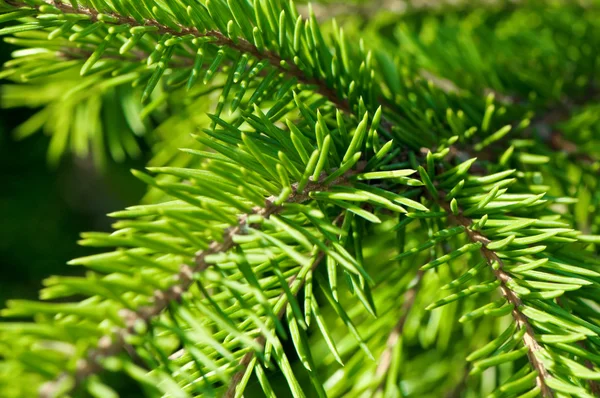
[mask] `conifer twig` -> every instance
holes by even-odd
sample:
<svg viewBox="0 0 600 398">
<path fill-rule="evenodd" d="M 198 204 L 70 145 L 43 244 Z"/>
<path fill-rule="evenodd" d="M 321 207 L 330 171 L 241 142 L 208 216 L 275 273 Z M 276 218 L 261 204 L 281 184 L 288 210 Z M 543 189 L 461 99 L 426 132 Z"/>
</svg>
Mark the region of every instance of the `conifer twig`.
<svg viewBox="0 0 600 398">
<path fill-rule="evenodd" d="M 323 81 L 306 75 L 293 61 L 283 58 L 276 53 L 267 49 L 259 50 L 256 46 L 246 39 L 239 37 L 234 40 L 228 37 L 221 32 L 216 30 L 199 31 L 196 27 L 189 27 L 178 25 L 178 30 L 164 25 L 155 20 L 148 19 L 142 24 L 133 18 L 113 13 L 102 13 L 111 17 L 116 24 L 134 27 L 152 27 L 156 29 L 154 33 L 162 35 L 166 34 L 176 37 L 187 37 L 204 38 L 208 37 L 213 39 L 210 44 L 218 46 L 225 46 L 241 53 L 249 54 L 258 59 L 268 61 L 273 67 L 290 76 L 296 78 L 299 83 L 315 87 L 314 91 L 336 106 L 339 110 L 348 115 L 353 115 L 352 106 L 348 100 L 339 96 L 334 89 L 330 87 Z M 55 7 L 65 14 L 77 14 L 87 16 L 91 24 L 99 21 L 99 12 L 93 8 L 77 7 L 55 0 L 42 0 L 46 3 Z M 388 132 L 392 130 L 393 125 L 387 118 L 382 116 L 380 123 L 381 128 Z M 28 6 L 21 0 L 5 0 L 7 4 L 16 7 Z M 73 54 L 72 49 L 60 51 L 64 58 Z M 141 58 L 140 52 L 134 54 L 136 58 Z M 81 55 L 84 53 L 76 49 L 75 53 Z M 108 54 L 107 58 L 115 58 Z"/>
<path fill-rule="evenodd" d="M 147 323 L 165 309 L 170 302 L 178 301 L 194 282 L 193 274 L 210 267 L 206 260 L 207 255 L 226 252 L 235 246 L 234 236 L 243 234 L 248 225 L 248 215 L 242 215 L 237 225 L 227 230 L 222 241 L 213 241 L 206 250 L 199 252 L 195 257 L 195 267 L 184 266 L 178 276 L 178 283 L 165 291 L 155 291 L 153 304 L 141 308 L 134 312 L 125 309 L 121 312 L 126 328 L 118 330 L 113 337 L 102 338 L 98 346 L 78 365 L 75 376 L 76 385 L 88 376 L 102 370 L 99 360 L 120 351 L 126 347 L 125 336 L 134 333 L 134 326 L 141 321 Z M 213 38 L 212 44 L 219 46 L 226 46 L 240 52 L 249 54 L 257 58 L 266 60 L 275 67 L 305 84 L 317 86 L 315 91 L 347 113 L 353 112 L 347 100 L 339 98 L 335 92 L 323 82 L 313 78 L 307 78 L 302 70 L 293 63 L 285 60 L 273 51 L 261 51 L 247 40 L 240 38 L 234 40 L 218 31 L 210 30 L 203 33 L 194 27 L 180 26 L 176 29 L 165 26 L 154 20 L 148 20 L 141 24 L 133 18 L 110 14 L 118 24 L 133 26 L 148 26 L 156 28 L 157 34 L 169 34 L 176 37 L 188 36 Z M 535 352 L 541 349 L 535 338 L 533 330 L 526 316 L 518 309 L 521 304 L 519 297 L 505 285 L 511 278 L 502 268 L 502 260 L 491 250 L 487 249 L 488 239 L 470 228 L 471 220 L 460 215 L 448 217 L 461 225 L 465 226 L 470 239 L 483 244 L 481 251 L 490 264 L 497 262 L 500 266 L 494 272 L 500 282 L 503 295 L 514 308 L 513 315 L 519 327 L 527 329 L 523 340 L 528 349 L 528 355 L 533 367 L 538 371 L 537 383 L 545 397 L 552 397 L 553 393 L 544 381 L 549 375 L 543 365 L 535 356 Z M 61 2 L 44 0 L 65 13 L 86 15 L 92 23 L 99 21 L 99 13 L 92 8 L 77 7 Z M 275 204 L 275 198 L 267 198 L 265 206 L 254 208 L 250 214 L 267 218 L 281 211 L 284 207 Z M 291 203 L 299 203 L 310 199 L 306 191 L 298 192 L 293 188 L 293 192 L 287 201 Z M 329 185 L 324 187 L 321 180 L 309 183 L 307 191 L 327 190 Z M 53 391 L 54 381 L 44 385 L 43 389 L 50 395 Z M 330 185 L 340 185 L 348 175 L 344 175 Z M 8 0 L 11 5 L 25 5 L 22 1 Z M 402 329 L 405 319 L 400 319 L 399 328 Z M 414 298 L 407 297 L 406 303 L 410 303 Z M 381 367 L 384 371 L 388 365 L 384 363 Z M 287 66 L 283 67 L 283 61 Z M 448 90 L 448 84 L 444 82 Z"/>
<path fill-rule="evenodd" d="M 339 98 L 335 91 L 318 79 L 308 77 L 294 62 L 284 59 L 274 52 L 267 50 L 260 51 L 254 44 L 243 38 L 231 39 L 219 31 L 215 30 L 200 31 L 195 27 L 188 27 L 180 25 L 176 29 L 163 25 L 156 20 L 148 19 L 142 24 L 132 17 L 124 16 L 113 13 L 103 13 L 109 16 L 119 25 L 127 25 L 131 27 L 152 27 L 156 29 L 155 33 L 161 35 L 168 34 L 174 37 L 180 37 L 193 36 L 197 38 L 209 37 L 213 39 L 212 44 L 218 46 L 225 46 L 242 53 L 246 53 L 256 58 L 268 61 L 271 65 L 290 76 L 297 78 L 298 82 L 316 87 L 316 92 L 327 99 L 343 112 L 351 114 L 351 107 L 347 100 Z M 55 7 L 65 14 L 85 15 L 89 18 L 89 22 L 94 23 L 98 21 L 100 13 L 92 8 L 80 7 L 74 7 L 70 4 L 59 1 L 44 0 L 44 2 Z M 5 0 L 7 4 L 16 7 L 29 6 L 26 2 L 19 0 Z"/>
<path fill-rule="evenodd" d="M 535 333 L 528 319 L 519 309 L 522 304 L 521 299 L 506 285 L 512 278 L 503 270 L 504 266 L 503 262 L 494 251 L 487 248 L 490 240 L 479 232 L 472 229 L 472 220 L 460 214 L 454 216 L 449 204 L 440 199 L 439 204 L 448 213 L 448 218 L 456 224 L 464 226 L 470 240 L 474 243 L 478 242 L 482 244 L 480 251 L 491 267 L 495 262 L 498 266 L 493 268 L 496 279 L 500 281 L 500 286 L 502 294 L 513 307 L 512 315 L 519 328 L 525 328 L 526 332 L 523 338 L 524 345 L 528 348 L 528 357 L 533 369 L 537 371 L 536 382 L 544 398 L 554 398 L 554 393 L 544 380 L 551 377 L 544 365 L 534 354 L 542 349 L 535 337 Z M 597 95 L 596 90 L 592 90 L 578 101 L 561 101 L 533 120 L 526 132 L 531 132 L 532 128 L 543 129 L 547 130 L 549 125 L 558 123 L 569 118 L 574 107 L 581 101 L 586 101 Z M 564 138 L 560 132 L 554 130 L 553 133 L 539 136 L 547 145 L 556 150 L 562 149 L 571 155 L 578 152 L 577 146 Z M 432 76 L 426 75 L 422 77 L 430 79 L 437 86 L 444 91 L 460 91 L 457 85 L 448 80 L 432 80 Z M 465 153 L 471 158 L 491 157 L 489 150 L 484 152 L 480 151 L 476 154 L 470 153 L 468 149 L 462 151 L 455 146 L 451 148 L 450 155 L 454 156 Z M 596 394 L 600 393 L 600 388 L 595 382 L 589 381 L 590 388 Z M 512 103 L 517 101 L 510 97 L 502 96 L 505 102 L 508 97 Z M 592 161 L 590 159 L 583 157 L 585 161 Z"/>
<path fill-rule="evenodd" d="M 255 352 L 251 350 L 245 354 L 240 361 L 238 365 L 239 371 L 235 373 L 231 379 L 229 386 L 227 390 L 223 396 L 223 398 L 229 398 L 234 397 L 237 388 L 239 384 L 242 380 L 244 375 L 255 356 Z M 263 347 L 265 343 L 265 339 L 261 334 L 255 341 L 259 346 Z"/>
<path fill-rule="evenodd" d="M 588 92 L 573 100 L 564 98 L 549 107 L 542 113 L 532 120 L 529 127 L 525 130 L 525 134 L 531 134 L 532 130 L 537 130 L 539 138 L 552 150 L 565 152 L 569 157 L 574 157 L 587 163 L 593 163 L 598 160 L 579 150 L 577 144 L 569 140 L 558 130 L 551 127 L 569 119 L 576 107 L 598 98 L 599 92 L 597 88 L 592 86 Z M 430 82 L 436 87 L 446 93 L 456 93 L 469 92 L 460 87 L 454 82 L 424 69 L 420 69 L 419 75 Z M 526 104 L 522 99 L 514 95 L 504 94 L 490 88 L 485 88 L 483 94 L 492 94 L 503 105 Z M 460 157 L 463 161 L 476 156 L 468 148 L 455 146 L 451 147 L 450 155 Z M 491 149 L 477 152 L 478 159 L 492 159 Z"/>
<path fill-rule="evenodd" d="M 560 131 L 553 128 L 552 125 L 568 120 L 571 116 L 571 111 L 565 111 L 563 105 L 559 103 L 550 107 L 544 112 L 537 117 L 533 118 L 529 126 L 524 131 L 523 135 L 527 136 L 531 134 L 534 129 L 538 131 L 538 138 L 546 145 L 554 151 L 563 151 L 569 156 L 590 164 L 596 161 L 592 156 L 581 152 L 576 144 L 566 138 Z M 495 151 L 496 147 L 493 144 L 480 151 L 474 151 L 471 146 L 463 145 L 454 145 L 450 147 L 449 156 L 445 159 L 450 161 L 453 157 L 457 157 L 460 161 L 465 161 L 471 158 L 477 158 L 478 161 L 488 161 L 496 158 Z M 476 165 L 475 172 L 485 172 L 485 169 Z M 513 128 L 519 123 L 513 123 Z"/>
<path fill-rule="evenodd" d="M 223 398 L 230 398 L 234 396 L 237 388 L 255 354 L 252 350 L 243 356 L 243 357 L 239 364 L 240 370 L 233 376 L 228 389 Z M 313 272 L 325 257 L 325 253 L 323 250 L 319 250 L 312 262 L 310 267 Z M 334 220 L 333 225 L 339 225 L 344 221 L 345 214 L 342 213 Z M 284 305 L 277 315 L 279 319 L 282 319 L 286 311 L 286 306 Z M 255 340 L 260 346 L 264 345 L 264 337 L 261 336 Z M 291 288 L 298 275 L 294 275 L 287 284 Z M 304 284 L 305 284 L 306 280 L 301 280 L 298 291 L 298 293 Z M 286 296 L 285 292 L 279 295 L 278 301 L 285 298 Z M 329 246 L 331 242 L 327 241 L 325 245 Z"/>
<path fill-rule="evenodd" d="M 195 267 L 183 265 L 180 272 L 176 277 L 177 283 L 166 290 L 158 290 L 154 292 L 153 303 L 133 311 L 126 309 L 119 310 L 119 314 L 125 324 L 125 328 L 116 329 L 112 336 L 105 335 L 100 339 L 97 347 L 89 352 L 86 358 L 79 360 L 74 376 L 75 382 L 73 387 L 79 385 L 88 377 L 102 371 L 101 360 L 115 355 L 127 348 L 126 337 L 135 333 L 135 326 L 140 322 L 147 324 L 155 317 L 162 313 L 172 302 L 178 302 L 194 283 L 194 274 L 207 269 L 212 265 L 206 262 L 206 257 L 213 254 L 227 252 L 235 246 L 234 237 L 245 233 L 249 226 L 248 221 L 250 215 L 259 215 L 266 219 L 273 215 L 281 212 L 285 208 L 283 204 L 274 204 L 278 197 L 272 196 L 265 199 L 265 207 L 255 207 L 250 214 L 245 214 L 239 217 L 239 221 L 237 225 L 226 230 L 222 241 L 213 241 L 206 250 L 199 251 L 194 258 Z M 365 162 L 359 162 L 355 169 L 350 170 L 332 181 L 324 183 L 327 176 L 324 172 L 317 181 L 309 181 L 302 191 L 298 191 L 298 183 L 292 184 L 292 192 L 285 202 L 290 203 L 302 203 L 310 200 L 310 192 L 328 191 L 331 187 L 348 184 L 351 177 L 361 172 L 365 166 Z M 61 374 L 56 380 L 45 383 L 40 390 L 40 397 L 45 398 L 54 397 L 57 389 L 69 374 Z"/>
<path fill-rule="evenodd" d="M 223 398 L 230 398 L 235 396 L 236 390 L 244 375 L 248 367 L 255 355 L 255 351 L 250 351 L 243 356 L 238 366 L 240 369 L 232 378 L 229 386 Z M 325 252 L 321 250 L 315 257 L 311 265 L 311 269 L 313 272 L 325 257 Z M 277 315 L 280 320 L 286 312 L 286 306 L 284 305 Z M 260 346 L 264 346 L 264 337 L 261 336 L 255 340 Z M 296 275 L 289 281 L 288 285 L 290 288 L 296 279 Z M 286 297 L 284 292 L 279 296 L 278 301 Z M 300 288 L 305 284 L 305 280 L 301 280 Z M 339 216 L 334 224 L 338 224 L 337 220 L 343 219 L 343 217 Z"/>
<path fill-rule="evenodd" d="M 521 311 L 522 302 L 515 292 L 506 285 L 512 279 L 508 273 L 504 270 L 504 264 L 496 252 L 486 247 L 491 242 L 487 237 L 471 228 L 473 221 L 460 213 L 456 215 L 453 214 L 449 204 L 442 200 L 437 203 L 447 212 L 449 220 L 456 224 L 463 226 L 471 242 L 482 244 L 480 251 L 483 256 L 491 267 L 496 278 L 500 283 L 500 289 L 502 294 L 509 304 L 513 306 L 512 315 L 518 327 L 526 329 L 523 338 L 523 342 L 528 351 L 527 353 L 530 363 L 536 372 L 537 370 L 536 383 L 540 390 L 542 397 L 547 398 L 554 398 L 554 393 L 551 388 L 547 385 L 546 380 L 551 377 L 543 363 L 536 357 L 536 353 L 542 349 L 535 337 L 535 333 L 527 317 Z"/>
</svg>

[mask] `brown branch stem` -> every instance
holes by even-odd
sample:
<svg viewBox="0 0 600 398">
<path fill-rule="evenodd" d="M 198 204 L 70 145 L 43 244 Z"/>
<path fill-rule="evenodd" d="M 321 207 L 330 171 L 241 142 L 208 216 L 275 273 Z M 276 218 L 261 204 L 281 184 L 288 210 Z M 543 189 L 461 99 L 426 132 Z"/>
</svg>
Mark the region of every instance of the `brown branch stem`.
<svg viewBox="0 0 600 398">
<path fill-rule="evenodd" d="M 255 355 L 255 351 L 250 351 L 243 357 L 238 366 L 240 369 L 232 378 L 229 386 L 223 398 L 231 398 L 235 396 L 236 390 L 244 375 L 248 367 Z M 311 271 L 314 271 L 326 255 L 323 251 L 319 251 L 311 265 Z M 281 319 L 285 313 L 286 309 L 285 304 L 278 313 L 278 318 Z M 264 337 L 260 336 L 256 340 L 259 345 L 264 345 Z M 288 284 L 290 288 L 296 279 L 295 275 Z M 283 293 L 279 296 L 278 301 L 285 298 L 285 293 Z M 300 288 L 305 284 L 305 280 L 301 280 Z M 344 218 L 341 215 L 337 220 Z"/>
<path fill-rule="evenodd" d="M 537 130 L 537 137 L 552 150 L 565 152 L 569 157 L 575 158 L 586 163 L 591 164 L 599 160 L 579 150 L 578 145 L 565 137 L 563 133 L 552 127 L 555 125 L 569 119 L 575 108 L 590 101 L 597 100 L 600 93 L 597 87 L 591 86 L 587 92 L 574 100 L 564 98 L 549 106 L 544 112 L 537 116 L 530 122 L 530 126 L 525 130 L 524 135 L 531 135 L 533 130 Z M 436 87 L 447 94 L 454 93 L 458 94 L 469 91 L 461 88 L 452 81 L 424 69 L 418 71 L 420 77 L 430 82 Z M 469 148 L 464 145 L 453 145 L 449 156 L 458 157 L 463 161 L 477 156 L 479 160 L 488 160 L 494 158 L 493 147 L 489 147 L 482 151 L 475 153 Z M 515 104 L 528 105 L 525 101 L 517 96 L 508 94 L 504 94 L 490 88 L 485 88 L 481 94 L 486 95 L 492 93 L 501 105 L 510 105 Z M 513 129 L 518 124 L 513 123 Z"/>
<path fill-rule="evenodd" d="M 521 311 L 522 301 L 514 291 L 510 289 L 507 285 L 512 279 L 508 273 L 504 270 L 504 264 L 501 258 L 492 250 L 486 246 L 491 242 L 487 237 L 471 228 L 473 221 L 459 213 L 458 215 L 454 215 L 451 210 L 450 205 L 441 199 L 438 203 L 448 214 L 449 220 L 458 225 L 463 226 L 471 242 L 482 244 L 480 251 L 490 267 L 492 267 L 495 277 L 500 283 L 500 289 L 502 294 L 509 304 L 513 306 L 512 315 L 519 329 L 525 329 L 525 333 L 523 337 L 523 342 L 528 351 L 528 358 L 533 368 L 537 371 L 536 384 L 540 389 L 541 393 L 544 398 L 554 398 L 554 393 L 551 388 L 547 385 L 546 380 L 551 377 L 543 363 L 536 356 L 536 352 L 543 350 L 535 337 L 535 333 L 528 319 Z"/>
<path fill-rule="evenodd" d="M 254 44 L 243 38 L 232 39 L 217 30 L 208 30 L 203 32 L 195 27 L 178 25 L 177 29 L 163 25 L 155 20 L 148 19 L 141 23 L 134 18 L 111 13 L 104 13 L 119 25 L 127 25 L 131 27 L 150 27 L 155 28 L 155 33 L 161 35 L 167 34 L 176 37 L 212 38 L 211 44 L 218 46 L 224 46 L 235 50 L 241 53 L 249 54 L 256 58 L 268 61 L 272 66 L 289 75 L 296 78 L 302 84 L 314 86 L 316 92 L 335 105 L 339 110 L 351 115 L 352 110 L 348 101 L 344 99 L 340 99 L 334 89 L 326 85 L 323 81 L 309 77 L 293 62 L 280 57 L 277 53 L 269 50 L 260 51 Z M 73 14 L 86 15 L 91 23 L 98 22 L 101 14 L 97 10 L 80 6 L 75 8 L 70 4 L 58 1 L 44 0 L 47 4 L 51 5 L 66 14 Z M 6 3 L 16 7 L 29 6 L 21 0 L 6 0 Z"/>
<path fill-rule="evenodd" d="M 255 354 L 255 352 L 251 351 L 244 355 L 239 365 L 240 370 L 233 376 L 228 389 L 223 398 L 230 398 L 235 396 L 236 390 Z M 325 257 L 325 251 L 320 250 L 315 257 L 310 267 L 313 272 Z M 344 217 L 344 213 L 342 213 L 333 222 L 334 225 L 340 225 L 343 221 Z M 278 313 L 278 318 L 281 319 L 285 313 L 286 307 L 284 304 Z M 291 288 L 298 275 L 294 275 L 287 284 Z M 264 337 L 262 336 L 256 339 L 260 346 L 264 345 Z M 278 301 L 286 298 L 285 292 L 280 294 Z M 298 293 L 306 281 L 302 279 L 298 289 Z M 328 245 L 332 242 L 328 242 L 326 244 Z"/>
<path fill-rule="evenodd" d="M 75 387 L 80 384 L 89 376 L 102 371 L 101 359 L 113 356 L 127 348 L 126 337 L 136 334 L 135 325 L 141 322 L 148 324 L 152 319 L 160 314 L 173 302 L 179 302 L 194 283 L 194 274 L 207 269 L 212 264 L 205 262 L 208 255 L 227 252 L 235 246 L 234 239 L 236 235 L 243 235 L 250 226 L 248 222 L 250 215 L 259 215 L 266 219 L 284 210 L 284 204 L 276 204 L 277 197 L 272 196 L 265 199 L 265 207 L 255 207 L 250 214 L 240 215 L 238 224 L 226 230 L 222 241 L 214 241 L 209 244 L 208 248 L 197 253 L 194 259 L 194 266 L 183 265 L 180 272 L 176 277 L 177 283 L 165 291 L 159 290 L 155 291 L 152 304 L 140 308 L 135 311 L 122 309 L 119 313 L 126 327 L 116 329 L 112 336 L 105 335 L 100 339 L 97 347 L 89 352 L 86 358 L 80 359 L 74 374 Z M 362 171 L 365 166 L 365 162 L 359 162 L 356 167 L 337 178 L 325 183 L 327 175 L 323 173 L 317 181 L 309 181 L 302 191 L 298 190 L 298 183 L 292 184 L 292 192 L 284 203 L 303 203 L 309 200 L 311 192 L 328 191 L 332 186 L 347 185 L 352 177 Z M 45 383 L 40 390 L 40 397 L 45 398 L 53 397 L 55 392 L 65 378 L 70 376 L 62 373 L 56 380 Z M 284 312 L 279 312 L 280 318 Z M 315 268 L 319 261 L 315 261 Z"/>
</svg>

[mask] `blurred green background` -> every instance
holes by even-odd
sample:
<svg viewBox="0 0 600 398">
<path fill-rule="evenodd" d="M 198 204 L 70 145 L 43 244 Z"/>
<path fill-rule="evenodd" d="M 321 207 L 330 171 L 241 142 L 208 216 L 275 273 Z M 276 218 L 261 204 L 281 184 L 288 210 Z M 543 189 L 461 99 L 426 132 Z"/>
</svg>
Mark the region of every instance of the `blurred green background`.
<svg viewBox="0 0 600 398">
<path fill-rule="evenodd" d="M 114 166 L 102 173 L 95 172 L 91 161 L 65 157 L 57 168 L 47 165 L 46 156 L 49 138 L 42 134 L 36 134 L 22 141 L 16 141 L 11 134 L 11 130 L 26 119 L 32 112 L 28 109 L 0 109 L 0 225 L 0 265 L 2 272 L 0 283 L 0 307 L 10 298 L 35 298 L 44 278 L 54 274 L 80 274 L 84 271 L 79 268 L 72 268 L 65 263 L 74 257 L 91 254 L 90 250 L 78 247 L 76 242 L 80 232 L 92 230 L 103 231 L 109 230 L 111 221 L 105 214 L 138 202 L 143 193 L 143 185 L 131 176 L 128 169 L 144 167 L 145 159 Z M 0 42 L 0 65 L 9 59 L 11 50 L 7 44 Z M 110 173 L 111 179 L 102 177 Z"/>
</svg>

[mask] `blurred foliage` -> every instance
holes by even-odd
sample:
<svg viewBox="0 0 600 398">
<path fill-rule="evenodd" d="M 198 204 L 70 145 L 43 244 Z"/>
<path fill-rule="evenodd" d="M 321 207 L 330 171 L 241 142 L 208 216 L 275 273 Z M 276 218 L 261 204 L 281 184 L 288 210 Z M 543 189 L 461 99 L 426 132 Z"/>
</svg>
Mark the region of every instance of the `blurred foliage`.
<svg viewBox="0 0 600 398">
<path fill-rule="evenodd" d="M 0 304 L 10 297 L 36 298 L 42 279 L 53 274 L 81 273 L 81 269 L 74 269 L 65 264 L 75 255 L 90 253 L 76 244 L 80 231 L 89 229 L 108 230 L 111 225 L 106 213 L 138 201 L 143 192 L 143 185 L 130 175 L 128 168 L 141 166 L 145 160 L 118 165 L 110 164 L 110 178 L 103 177 L 95 171 L 90 162 L 84 159 L 67 159 L 56 167 L 48 167 L 45 155 L 49 144 L 49 137 L 42 135 L 35 135 L 22 140 L 15 140 L 12 133 L 15 127 L 32 115 L 33 109 L 18 108 L 14 109 L 0 109 L 0 179 L 3 185 L 0 191 L 0 208 L 3 227 L 0 231 L 0 267 L 3 271 L 0 280 Z M 11 47 L 0 41 L 0 65 L 9 59 Z"/>
</svg>

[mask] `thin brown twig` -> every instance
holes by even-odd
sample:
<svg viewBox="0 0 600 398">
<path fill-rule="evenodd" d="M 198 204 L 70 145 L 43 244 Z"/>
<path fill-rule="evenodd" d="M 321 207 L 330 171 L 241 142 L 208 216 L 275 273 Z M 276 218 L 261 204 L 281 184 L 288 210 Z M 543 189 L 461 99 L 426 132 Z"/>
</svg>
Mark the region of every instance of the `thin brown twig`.
<svg viewBox="0 0 600 398">
<path fill-rule="evenodd" d="M 553 150 L 565 152 L 569 156 L 589 164 L 599 161 L 588 154 L 583 153 L 574 142 L 570 141 L 558 130 L 554 129 L 553 125 L 567 120 L 571 115 L 575 107 L 598 98 L 600 91 L 595 87 L 591 87 L 587 93 L 574 101 L 562 100 L 550 106 L 541 114 L 535 117 L 524 131 L 523 136 L 529 136 L 535 130 L 539 139 Z M 471 166 L 471 170 L 476 174 L 484 174 L 487 170 L 481 165 L 481 161 L 488 161 L 496 158 L 496 145 L 492 144 L 483 150 L 475 151 L 464 143 L 450 146 L 445 160 L 450 162 L 455 158 L 463 162 L 476 157 L 478 161 Z M 440 90 L 448 94 L 454 93 L 458 95 L 468 91 L 461 88 L 451 81 L 422 68 L 419 72 L 420 77 L 428 81 Z M 504 105 L 517 104 L 526 104 L 523 100 L 517 96 L 503 94 L 491 89 L 487 88 L 481 93 L 485 95 L 492 93 L 499 102 Z M 410 150 L 406 148 L 397 158 L 401 161 L 407 161 Z M 380 99 L 388 108 L 392 108 L 396 104 L 385 98 Z M 420 148 L 422 157 L 432 149 L 426 148 Z M 388 131 L 392 130 L 392 124 L 388 122 Z M 512 123 L 513 129 L 521 122 Z"/>
<path fill-rule="evenodd" d="M 596 159 L 591 155 L 587 153 L 583 152 L 579 149 L 578 145 L 573 142 L 568 140 L 557 130 L 553 130 L 549 136 L 548 143 L 549 147 L 555 151 L 560 152 L 564 152 L 569 158 L 573 158 L 591 165 L 598 161 L 598 159 Z"/>
<path fill-rule="evenodd" d="M 590 101 L 598 99 L 600 91 L 592 84 L 588 91 L 575 100 L 564 98 L 552 105 L 544 112 L 532 120 L 528 128 L 524 131 L 523 135 L 530 135 L 535 130 L 539 139 L 551 149 L 564 152 L 569 156 L 590 164 L 599 160 L 579 150 L 578 145 L 565 137 L 563 133 L 552 127 L 570 118 L 575 108 Z M 463 89 L 450 80 L 439 76 L 425 69 L 421 69 L 418 74 L 424 79 L 432 83 L 435 87 L 448 94 L 454 93 L 459 95 L 469 91 Z M 479 160 L 494 159 L 493 147 L 489 147 L 484 151 L 479 151 L 475 154 L 471 149 L 464 146 L 455 145 L 450 148 L 450 156 L 459 158 L 464 161 L 477 156 Z M 485 88 L 482 94 L 486 95 L 491 93 L 502 105 L 527 104 L 523 99 L 515 95 L 504 94 L 489 88 Z M 513 128 L 518 124 L 514 123 Z"/>
<path fill-rule="evenodd" d="M 266 198 L 264 207 L 255 207 L 250 214 L 245 214 L 239 217 L 239 221 L 237 225 L 226 230 L 222 241 L 214 241 L 209 244 L 208 248 L 197 253 L 194 260 L 195 266 L 183 265 L 180 272 L 176 277 L 178 283 L 164 291 L 160 290 L 155 291 L 152 304 L 140 308 L 135 311 L 123 309 L 119 313 L 126 327 L 115 330 L 112 336 L 103 336 L 96 348 L 90 351 L 87 357 L 79 360 L 74 375 L 75 383 L 74 387 L 80 384 L 89 376 L 102 371 L 101 360 L 115 355 L 127 347 L 126 337 L 135 334 L 135 326 L 140 322 L 147 324 L 166 309 L 170 303 L 180 301 L 184 293 L 188 291 L 194 282 L 194 274 L 205 270 L 212 265 L 205 260 L 209 255 L 227 252 L 235 246 L 235 236 L 244 234 L 249 227 L 248 220 L 251 215 L 259 215 L 266 219 L 284 210 L 284 205 L 275 204 L 276 196 Z M 365 166 L 365 162 L 359 162 L 356 167 L 337 178 L 325 183 L 327 176 L 324 172 L 317 181 L 309 181 L 302 191 L 298 190 L 298 183 L 292 184 L 292 192 L 285 203 L 302 203 L 310 200 L 310 192 L 326 191 L 335 186 L 349 184 L 350 178 L 362 171 Z M 56 390 L 69 375 L 65 373 L 60 375 L 56 380 L 45 383 L 40 390 L 40 396 L 44 398 L 53 397 Z"/>
<path fill-rule="evenodd" d="M 243 356 L 238 365 L 239 371 L 234 374 L 230 381 L 229 387 L 223 396 L 223 398 L 230 398 L 235 396 L 236 390 L 239 384 L 243 379 L 248 367 L 256 355 L 254 351 L 249 351 Z M 265 343 L 265 339 L 263 335 L 254 340 L 259 346 L 263 347 Z"/>
<path fill-rule="evenodd" d="M 229 386 L 223 398 L 230 398 L 235 396 L 236 390 L 243 377 L 246 372 L 248 367 L 255 355 L 254 350 L 244 355 L 238 366 L 240 369 L 232 378 Z M 320 251 L 311 264 L 311 270 L 314 270 L 318 266 L 325 256 L 325 252 Z M 278 314 L 278 318 L 281 319 L 285 313 L 286 309 L 284 305 Z M 264 345 L 264 337 L 260 336 L 256 341 L 261 345 Z M 288 285 L 291 286 L 297 277 L 291 279 Z M 281 293 L 278 300 L 285 298 L 285 293 Z M 305 279 L 301 281 L 301 286 L 305 283 Z"/>
<path fill-rule="evenodd" d="M 348 114 L 352 113 L 351 106 L 347 100 L 339 98 L 334 90 L 318 79 L 308 77 L 294 62 L 284 59 L 274 52 L 269 50 L 260 51 L 256 46 L 247 40 L 242 38 L 231 39 L 219 31 L 215 30 L 209 30 L 202 32 L 195 27 L 190 27 L 178 25 L 177 29 L 163 25 L 155 20 L 147 19 L 142 23 L 138 22 L 135 18 L 112 13 L 104 13 L 116 21 L 115 24 L 136 27 L 142 26 L 156 28 L 155 33 L 162 35 L 168 34 L 174 37 L 180 37 L 193 36 L 197 38 L 212 38 L 211 44 L 218 46 L 226 46 L 239 52 L 249 54 L 256 58 L 268 61 L 271 65 L 283 72 L 297 79 L 300 83 L 315 87 L 315 92 L 324 97 L 342 111 Z M 54 6 L 62 12 L 68 14 L 86 15 L 91 23 L 98 22 L 100 13 L 96 9 L 79 6 L 74 8 L 71 4 L 58 1 L 44 0 L 48 4 Z M 7 4 L 17 7 L 30 6 L 21 0 L 6 0 Z"/>
<path fill-rule="evenodd" d="M 224 398 L 230 398 L 235 396 L 236 390 L 255 354 L 254 350 L 244 355 L 239 365 L 240 370 L 233 376 L 228 389 L 223 397 Z M 320 250 L 315 257 L 310 267 L 312 273 L 325 257 L 325 251 Z M 342 223 L 344 218 L 344 213 L 342 213 L 334 220 L 333 224 L 338 225 Z M 286 311 L 286 307 L 284 304 L 278 313 L 278 318 L 281 319 Z M 287 284 L 291 288 L 298 275 L 294 275 Z M 264 337 L 261 336 L 256 340 L 259 345 L 264 345 Z M 286 297 L 286 292 L 280 294 L 278 301 Z M 307 280 L 301 280 L 298 293 L 306 281 Z M 325 244 L 329 245 L 330 241 Z"/>
<path fill-rule="evenodd" d="M 521 135 L 530 137 L 535 130 L 539 139 L 552 150 L 565 152 L 569 157 L 575 157 L 579 160 L 589 164 L 593 163 L 597 160 L 589 155 L 584 153 L 578 148 L 577 144 L 567 139 L 559 130 L 554 128 L 553 125 L 568 120 L 571 114 L 572 109 L 565 111 L 564 105 L 559 103 L 549 108 L 537 117 L 533 118 L 529 125 Z M 465 145 L 455 145 L 450 148 L 450 152 L 446 160 L 451 160 L 454 156 L 462 162 L 475 157 L 480 161 L 487 161 L 497 158 L 496 153 L 500 151 L 493 144 L 483 150 L 475 151 Z M 483 172 L 486 170 L 481 167 L 476 165 L 475 172 Z M 514 128 L 519 123 L 512 123 Z"/>
<path fill-rule="evenodd" d="M 508 273 L 504 270 L 504 262 L 495 252 L 486 246 L 490 243 L 489 239 L 479 232 L 472 229 L 473 221 L 459 213 L 458 215 L 454 215 L 451 210 L 450 205 L 441 199 L 438 203 L 448 214 L 448 219 L 458 225 L 463 226 L 471 242 L 482 244 L 480 251 L 490 267 L 492 267 L 495 277 L 500 283 L 500 289 L 502 294 L 509 304 L 513 306 L 512 315 L 517 325 L 520 329 L 525 328 L 525 333 L 523 339 L 523 343 L 528 350 L 527 354 L 532 367 L 537 371 L 536 382 L 544 398 L 554 398 L 554 393 L 551 388 L 547 385 L 546 380 L 551 377 L 543 363 L 536 357 L 536 353 L 542 349 L 535 337 L 535 333 L 528 319 L 521 311 L 522 302 L 515 292 L 510 289 L 507 285 L 512 279 Z"/>
<path fill-rule="evenodd" d="M 589 164 L 595 163 L 599 160 L 588 154 L 580 150 L 577 143 L 573 142 L 566 138 L 562 132 L 553 126 L 569 119 L 572 115 L 575 109 L 583 105 L 592 101 L 596 101 L 600 99 L 600 91 L 596 85 L 591 84 L 587 92 L 574 100 L 565 98 L 558 102 L 555 106 L 534 120 L 531 124 L 536 131 L 539 138 L 554 151 L 566 153 L 569 157 L 574 158 Z M 531 132 L 530 128 L 527 133 Z"/>
</svg>

